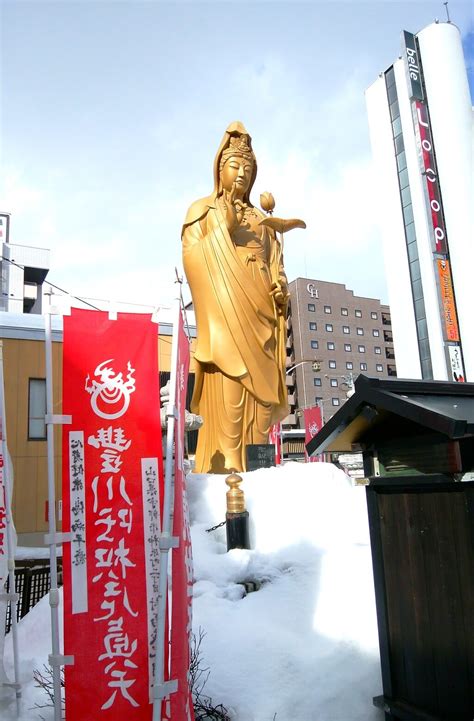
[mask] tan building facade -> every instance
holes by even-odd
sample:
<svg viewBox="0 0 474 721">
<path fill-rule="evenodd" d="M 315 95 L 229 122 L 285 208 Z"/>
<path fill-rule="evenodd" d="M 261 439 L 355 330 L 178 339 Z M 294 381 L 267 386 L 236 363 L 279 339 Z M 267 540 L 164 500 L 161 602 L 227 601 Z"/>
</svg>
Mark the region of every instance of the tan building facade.
<svg viewBox="0 0 474 721">
<path fill-rule="evenodd" d="M 297 425 L 298 411 L 318 404 L 322 404 L 324 420 L 328 420 L 346 399 L 355 378 L 361 373 L 371 376 L 387 377 L 397 375 L 391 328 L 390 308 L 376 299 L 357 296 L 342 284 L 307 278 L 298 278 L 289 284 L 290 292 L 290 309 L 288 321 L 287 358 L 287 379 L 291 414 L 286 421 L 290 425 Z M 319 362 L 315 367 L 314 360 Z"/>
</svg>

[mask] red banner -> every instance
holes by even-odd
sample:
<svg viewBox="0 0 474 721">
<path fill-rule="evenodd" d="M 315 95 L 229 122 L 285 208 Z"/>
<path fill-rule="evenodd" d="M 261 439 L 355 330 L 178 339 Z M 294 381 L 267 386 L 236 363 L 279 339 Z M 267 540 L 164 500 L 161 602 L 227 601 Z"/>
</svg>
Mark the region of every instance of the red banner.
<svg viewBox="0 0 474 721">
<path fill-rule="evenodd" d="M 63 374 L 63 413 L 72 416 L 72 425 L 65 427 L 63 434 L 63 531 L 72 533 L 71 543 L 64 543 L 64 654 L 74 656 L 74 664 L 65 668 L 67 721 L 92 721 L 105 720 L 150 721 L 152 717 L 150 686 L 152 681 L 156 643 L 156 616 L 160 559 L 159 542 L 163 483 L 157 347 L 157 327 L 147 315 L 121 314 L 111 321 L 106 313 L 73 309 L 71 317 L 64 318 Z"/>
<path fill-rule="evenodd" d="M 305 447 L 309 442 L 321 429 L 323 424 L 322 421 L 322 411 L 320 406 L 313 407 L 304 409 L 305 435 Z M 323 460 L 322 455 L 314 455 L 309 457 L 306 451 L 306 456 L 307 462 L 318 462 Z"/>
<path fill-rule="evenodd" d="M 178 548 L 172 550 L 171 612 L 170 679 L 178 681 L 178 690 L 170 696 L 170 720 L 175 721 L 194 721 L 194 710 L 188 680 L 192 626 L 192 600 L 193 564 L 187 498 L 184 471 L 184 439 L 186 394 L 190 360 L 189 341 L 184 331 L 182 314 L 180 312 L 180 322 L 178 330 L 178 344 L 176 402 L 178 416 L 175 426 L 175 483 L 173 535 L 178 537 L 180 541 Z"/>
<path fill-rule="evenodd" d="M 278 423 L 271 426 L 269 436 L 269 443 L 274 444 L 275 448 L 275 465 L 281 465 L 281 423 Z"/>
<path fill-rule="evenodd" d="M 0 414 L 0 593 L 2 591 L 8 575 L 8 560 L 7 537 L 7 509 L 6 478 L 4 472 L 3 439 L 3 420 Z M 3 385 L 0 389 L 0 413 L 2 413 L 1 409 L 3 405 Z M 1 614 L 0 616 L 0 624 L 2 621 Z"/>
</svg>

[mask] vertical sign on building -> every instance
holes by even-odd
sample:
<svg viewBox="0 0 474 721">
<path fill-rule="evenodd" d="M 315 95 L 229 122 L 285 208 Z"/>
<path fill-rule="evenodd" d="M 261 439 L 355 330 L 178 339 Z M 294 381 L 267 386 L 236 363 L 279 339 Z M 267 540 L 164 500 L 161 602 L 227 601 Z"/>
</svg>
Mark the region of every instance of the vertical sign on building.
<svg viewBox="0 0 474 721">
<path fill-rule="evenodd" d="M 405 65 L 411 99 L 412 98 L 423 100 L 423 91 L 421 79 L 421 70 L 415 36 L 407 31 L 402 32 L 405 51 Z"/>
<path fill-rule="evenodd" d="M 444 221 L 440 189 L 433 143 L 427 108 L 425 104 L 419 101 L 415 101 L 413 106 L 415 114 L 415 126 L 418 145 L 421 170 L 424 180 L 426 201 L 429 207 L 430 229 L 433 247 L 433 251 L 439 254 L 447 254 L 446 231 Z"/>
<path fill-rule="evenodd" d="M 462 353 L 452 276 L 449 259 L 449 248 L 444 216 L 441 191 L 427 101 L 423 94 L 422 69 L 415 36 L 405 31 L 403 35 L 404 40 L 406 68 L 412 104 L 412 110 L 419 155 L 420 169 L 424 183 L 425 201 L 427 208 L 434 261 L 436 269 L 439 306 L 444 329 L 445 349 L 449 371 L 453 380 L 464 380 L 464 372 L 462 362 Z"/>
<path fill-rule="evenodd" d="M 66 654 L 74 656 L 74 665 L 66 667 L 66 711 L 68 721 L 93 721 L 125 718 L 129 721 L 150 721 L 152 716 L 149 673 L 153 626 L 146 569 L 159 573 L 159 527 L 163 477 L 157 354 L 157 327 L 147 315 L 121 314 L 111 321 L 106 313 L 73 309 L 71 316 L 64 319 L 63 410 L 72 416 L 72 423 L 63 433 L 63 474 L 64 530 L 73 536 L 64 548 L 64 645 Z"/>
</svg>

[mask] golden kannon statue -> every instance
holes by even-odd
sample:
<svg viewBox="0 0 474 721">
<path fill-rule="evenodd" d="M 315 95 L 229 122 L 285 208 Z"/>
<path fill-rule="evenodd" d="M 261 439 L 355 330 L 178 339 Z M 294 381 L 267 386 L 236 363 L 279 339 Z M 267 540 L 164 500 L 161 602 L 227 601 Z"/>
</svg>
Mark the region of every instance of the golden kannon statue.
<svg viewBox="0 0 474 721">
<path fill-rule="evenodd" d="M 199 432 L 195 471 L 202 473 L 223 473 L 246 470 L 246 445 L 267 443 L 270 426 L 287 416 L 288 410 L 285 376 L 286 342 L 286 317 L 288 298 L 287 280 L 284 272 L 281 242 L 272 228 L 260 223 L 266 216 L 252 204 L 249 197 L 256 177 L 257 165 L 250 137 L 242 123 L 234 122 L 227 129 L 214 161 L 214 189 L 212 194 L 193 203 L 188 211 L 182 231 L 184 269 L 190 286 L 197 323 L 196 376 L 191 411 L 203 417 L 204 423 Z"/>
</svg>

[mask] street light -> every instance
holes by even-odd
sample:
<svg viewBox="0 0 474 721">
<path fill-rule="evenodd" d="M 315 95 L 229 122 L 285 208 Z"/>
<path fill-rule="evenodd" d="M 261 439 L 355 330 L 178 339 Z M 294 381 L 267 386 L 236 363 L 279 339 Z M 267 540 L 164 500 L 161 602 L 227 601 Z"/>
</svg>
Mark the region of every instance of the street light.
<svg viewBox="0 0 474 721">
<path fill-rule="evenodd" d="M 292 366 L 286 370 L 286 375 L 288 375 L 292 372 L 298 367 L 306 363 L 311 363 L 313 372 L 319 372 L 321 369 L 321 365 L 322 361 L 319 359 L 303 359 Z M 306 408 L 306 385 L 303 379 L 303 387 L 304 405 Z M 302 414 L 295 413 L 297 417 Z"/>
<path fill-rule="evenodd" d="M 322 361 L 318 359 L 305 359 L 300 361 L 292 366 L 286 370 L 286 376 L 290 373 L 296 368 L 303 364 L 308 363 L 312 363 L 312 370 L 315 372 L 319 372 L 321 369 L 321 365 Z"/>
<path fill-rule="evenodd" d="M 349 398 L 355 393 L 354 384 L 354 376 L 352 372 L 348 374 L 344 375 L 339 375 L 325 374 L 325 377 L 328 378 L 334 377 L 343 379 L 341 385 L 347 385 L 346 397 Z"/>
</svg>

